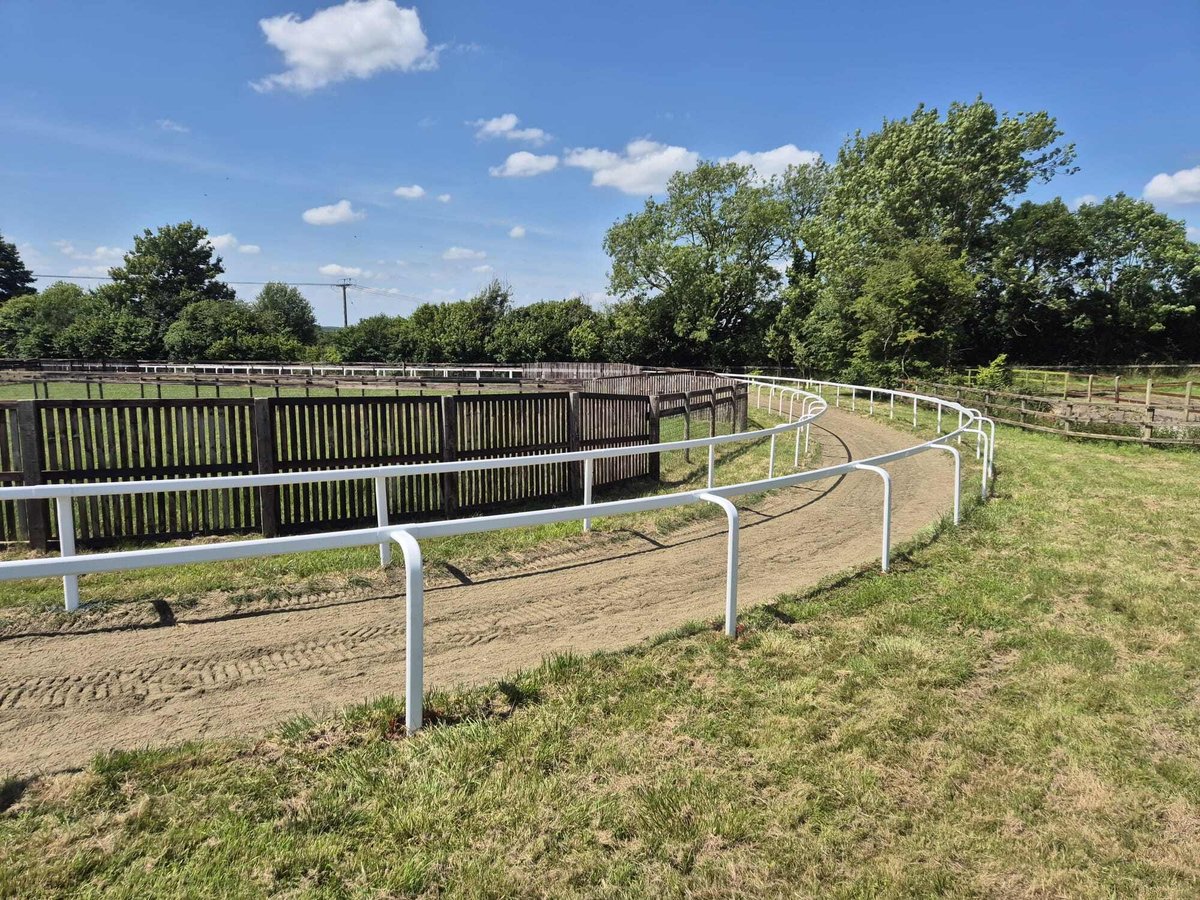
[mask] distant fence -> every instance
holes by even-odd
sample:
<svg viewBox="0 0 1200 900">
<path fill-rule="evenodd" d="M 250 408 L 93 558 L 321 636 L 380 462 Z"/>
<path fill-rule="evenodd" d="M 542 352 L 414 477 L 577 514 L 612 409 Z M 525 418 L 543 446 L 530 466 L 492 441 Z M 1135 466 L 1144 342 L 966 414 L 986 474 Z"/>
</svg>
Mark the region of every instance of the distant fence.
<svg viewBox="0 0 1200 900">
<path fill-rule="evenodd" d="M 494 378 L 575 381 L 601 377 L 631 375 L 644 371 L 646 367 L 623 363 L 553 362 L 527 363 L 487 363 L 411 362 L 356 364 L 309 363 L 260 361 L 179 362 L 156 360 L 122 361 L 118 360 L 28 359 L 0 359 L 0 370 L 18 370 L 61 373 L 124 373 L 202 375 L 245 375 L 369 377 L 393 377 Z"/>
<path fill-rule="evenodd" d="M 518 456 L 644 445 L 659 441 L 660 397 L 589 392 L 548 391 L 537 393 L 382 397 L 149 400 L 33 400 L 0 403 L 0 485 L 28 485 L 275 473 Z M 210 535 L 261 533 L 268 537 L 375 522 L 375 496 L 370 482 L 348 481 L 75 499 L 76 539 L 89 546 Z M 389 480 L 387 501 L 390 518 L 410 521 L 484 512 L 532 500 L 583 494 L 580 463 L 553 463 L 519 468 L 407 476 Z M 47 501 L 0 502 L 0 542 L 27 542 L 42 551 L 57 541 L 57 522 Z M 660 474 L 658 455 L 644 454 L 598 460 L 593 474 L 596 487 Z M 684 409 L 726 410 L 730 423 L 746 423 L 746 390 L 740 386 L 707 392 Z M 673 397 L 665 405 L 665 416 L 681 414 Z"/>
<path fill-rule="evenodd" d="M 916 390 L 975 406 L 994 421 L 1032 431 L 1048 432 L 1085 439 L 1097 439 L 1167 446 L 1200 447 L 1200 412 L 1191 401 L 1190 390 L 1186 398 L 1171 398 L 1175 401 L 1159 407 L 1148 392 L 1144 402 L 1123 405 L 1109 400 L 1077 396 L 1045 396 L 994 389 L 911 380 L 905 384 Z"/>
</svg>

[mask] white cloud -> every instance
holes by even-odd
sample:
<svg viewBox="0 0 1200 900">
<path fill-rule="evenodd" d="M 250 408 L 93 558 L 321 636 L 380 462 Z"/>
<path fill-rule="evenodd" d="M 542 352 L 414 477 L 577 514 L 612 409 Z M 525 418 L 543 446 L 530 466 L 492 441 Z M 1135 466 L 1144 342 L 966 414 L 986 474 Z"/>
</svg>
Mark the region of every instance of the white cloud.
<svg viewBox="0 0 1200 900">
<path fill-rule="evenodd" d="M 401 186 L 396 188 L 393 192 L 395 196 L 407 199 L 417 199 L 423 197 L 426 192 L 424 188 L 419 185 L 414 184 L 409 186 Z"/>
<path fill-rule="evenodd" d="M 489 273 L 495 270 L 493 268 L 490 264 L 485 264 L 472 267 L 472 271 L 478 273 Z"/>
<path fill-rule="evenodd" d="M 483 139 L 502 137 L 510 140 L 527 141 L 539 147 L 552 137 L 541 128 L 518 128 L 519 119 L 514 113 L 507 113 L 491 119 L 480 119 L 467 123 L 476 127 L 476 138 Z"/>
<path fill-rule="evenodd" d="M 356 267 L 349 267 L 331 263 L 321 266 L 318 270 L 320 274 L 328 276 L 347 278 L 357 277 L 363 274 L 363 269 Z"/>
<path fill-rule="evenodd" d="M 510 238 L 521 239 L 526 236 L 526 230 L 524 226 L 518 225 L 512 227 L 508 233 Z"/>
<path fill-rule="evenodd" d="M 230 233 L 209 236 L 208 242 L 217 252 L 231 252 L 236 250 L 241 253 L 253 255 L 261 253 L 261 246 L 253 244 L 241 244 L 234 234 Z"/>
<path fill-rule="evenodd" d="M 282 53 L 288 69 L 251 84 L 261 93 L 276 88 L 307 92 L 351 78 L 365 79 L 383 71 L 398 70 L 406 72 L 434 69 L 437 65 L 438 48 L 431 48 L 416 9 L 399 7 L 393 0 L 348 0 L 343 4 L 319 10 L 306 20 L 293 13 L 262 19 L 258 22 L 267 42 Z"/>
<path fill-rule="evenodd" d="M 730 157 L 722 158 L 719 162 L 726 163 L 731 162 L 741 165 L 751 166 L 763 180 L 783 175 L 789 166 L 800 166 L 813 164 L 820 160 L 820 154 L 815 151 L 801 149 L 790 143 L 768 151 L 757 152 L 741 151 Z"/>
<path fill-rule="evenodd" d="M 358 220 L 365 217 L 365 212 L 354 210 L 349 200 L 344 199 L 334 204 L 312 208 L 305 211 L 302 216 L 304 222 L 314 225 L 329 225 L 340 224 Z"/>
<path fill-rule="evenodd" d="M 122 249 L 115 247 L 100 245 L 89 251 L 78 250 L 70 241 L 60 240 L 53 243 L 63 255 L 71 259 L 82 261 L 90 261 L 99 263 L 106 262 L 119 262 L 125 253 Z"/>
<path fill-rule="evenodd" d="M 442 255 L 442 259 L 450 261 L 458 261 L 482 259 L 486 257 L 486 252 L 457 246 L 451 246 Z"/>
<path fill-rule="evenodd" d="M 1073 211 L 1084 205 L 1094 205 L 1100 202 L 1100 199 L 1097 195 L 1088 193 L 1077 197 L 1068 204 L 1069 208 Z"/>
<path fill-rule="evenodd" d="M 437 195 L 437 200 L 442 203 L 447 203 L 451 202 L 451 194 L 447 193 Z"/>
<path fill-rule="evenodd" d="M 642 139 L 629 142 L 623 154 L 592 148 L 582 148 L 569 151 L 563 160 L 566 165 L 587 169 L 593 172 L 592 185 L 614 187 L 627 194 L 642 195 L 662 192 L 673 173 L 693 170 L 699 161 L 699 154 L 679 146 L 672 146 Z"/>
<path fill-rule="evenodd" d="M 208 241 L 213 248 L 218 251 L 229 251 L 235 249 L 239 243 L 235 236 L 230 232 L 225 234 L 209 236 Z"/>
<path fill-rule="evenodd" d="M 1173 174 L 1161 173 L 1154 176 L 1144 189 L 1144 198 L 1148 200 L 1169 203 L 1200 203 L 1200 165 L 1194 168 L 1179 170 Z"/>
<path fill-rule="evenodd" d="M 555 155 L 538 155 L 525 151 L 518 151 L 508 156 L 503 165 L 489 169 L 490 174 L 495 177 L 528 177 L 551 171 L 557 167 L 559 160 Z"/>
<path fill-rule="evenodd" d="M 167 118 L 158 119 L 156 123 L 161 130 L 176 133 L 186 134 L 190 132 L 190 128 L 182 124 Z"/>
</svg>

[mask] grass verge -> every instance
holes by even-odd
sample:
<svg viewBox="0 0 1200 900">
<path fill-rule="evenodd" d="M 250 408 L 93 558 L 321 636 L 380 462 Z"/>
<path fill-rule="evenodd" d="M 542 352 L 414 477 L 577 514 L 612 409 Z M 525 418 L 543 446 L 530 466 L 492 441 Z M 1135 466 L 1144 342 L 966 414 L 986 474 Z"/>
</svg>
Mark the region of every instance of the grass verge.
<svg viewBox="0 0 1200 900">
<path fill-rule="evenodd" d="M 1200 890 L 1200 648 L 1195 625 L 1200 611 L 1200 455 L 1076 444 L 1005 430 L 998 498 L 973 510 L 966 526 L 903 552 L 888 577 L 861 573 L 747 613 L 737 643 L 701 625 L 624 653 L 557 658 L 490 689 L 433 696 L 435 725 L 413 739 L 403 738 L 400 701 L 384 697 L 326 722 L 294 721 L 262 741 L 202 743 L 102 756 L 85 773 L 5 785 L 0 826 L 0 892 L 22 896 L 110 893 L 125 896 L 256 895 L 601 896 L 1195 896 Z"/>
</svg>

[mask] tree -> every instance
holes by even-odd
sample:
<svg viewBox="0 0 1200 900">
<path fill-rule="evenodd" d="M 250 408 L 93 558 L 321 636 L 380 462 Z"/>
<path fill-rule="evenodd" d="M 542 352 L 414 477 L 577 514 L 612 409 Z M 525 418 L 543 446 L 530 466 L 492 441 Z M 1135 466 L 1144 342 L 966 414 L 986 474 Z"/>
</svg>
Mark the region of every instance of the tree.
<svg viewBox="0 0 1200 900">
<path fill-rule="evenodd" d="M 164 347 L 171 358 L 183 360 L 242 359 L 268 359 L 295 358 L 302 348 L 291 336 L 264 333 L 262 324 L 250 306 L 237 300 L 200 300 L 188 305 L 168 329 L 164 337 Z"/>
<path fill-rule="evenodd" d="M 15 245 L 4 240 L 0 234 L 0 305 L 15 297 L 32 293 L 33 274 L 24 264 Z"/>
<path fill-rule="evenodd" d="M 1097 204 L 1085 204 L 1076 212 L 1085 243 L 1080 265 L 1077 298 L 1071 311 L 1070 326 L 1079 339 L 1083 356 L 1091 363 L 1132 362 L 1150 358 L 1192 359 L 1199 353 L 1197 311 L 1200 301 L 1200 247 L 1188 240 L 1184 224 L 1159 212 L 1149 203 L 1118 194 Z"/>
<path fill-rule="evenodd" d="M 944 244 L 928 240 L 904 244 L 892 257 L 876 262 L 867 272 L 863 289 L 852 306 L 859 330 L 853 357 L 857 374 L 873 383 L 879 383 L 951 366 L 965 313 L 976 289 L 975 278 L 969 273 L 964 255 L 955 256 Z"/>
<path fill-rule="evenodd" d="M 441 346 L 444 362 L 472 362 L 492 359 L 488 347 L 489 340 L 509 310 L 511 295 L 510 289 L 494 279 L 477 295 L 469 299 L 441 305 L 437 318 L 441 333 Z"/>
<path fill-rule="evenodd" d="M 339 361 L 352 362 L 392 362 L 401 360 L 399 341 L 400 335 L 404 327 L 404 320 L 399 317 L 390 317 L 382 314 L 363 319 L 353 325 L 338 329 L 331 338 Z"/>
<path fill-rule="evenodd" d="M 884 122 L 880 130 L 866 135 L 858 132 L 843 144 L 819 213 L 802 224 L 801 237 L 814 262 L 808 273 L 797 273 L 796 281 L 813 280 L 798 294 L 784 300 L 799 305 L 787 322 L 798 364 L 835 372 L 850 364 L 853 355 L 861 360 L 863 316 L 855 309 L 871 272 L 877 278 L 899 259 L 914 261 L 908 248 L 941 244 L 950 258 L 962 256 L 967 272 L 978 276 L 986 266 L 995 227 L 1012 213 L 1011 201 L 1033 184 L 1073 170 L 1074 146 L 1058 144 L 1061 134 L 1054 119 L 1045 112 L 1004 116 L 980 97 L 970 104 L 952 103 L 945 115 L 921 105 L 907 118 Z"/>
<path fill-rule="evenodd" d="M 105 291 L 86 292 L 76 285 L 58 281 L 39 293 L 17 297 L 0 309 L 0 354 L 19 358 L 58 357 L 89 359 L 132 359 L 146 356 L 151 338 L 149 326 L 145 321 L 111 304 Z"/>
<path fill-rule="evenodd" d="M 313 344 L 318 336 L 318 328 L 314 311 L 310 303 L 297 288 L 278 282 L 269 282 L 259 293 L 252 308 L 259 319 L 265 332 L 289 338 L 303 344 Z"/>
<path fill-rule="evenodd" d="M 168 329 L 187 306 L 200 300 L 229 301 L 235 298 L 234 290 L 218 279 L 224 272 L 223 261 L 215 252 L 205 229 L 187 221 L 176 225 L 161 226 L 155 233 L 148 229 L 134 239 L 134 249 L 124 255 L 124 265 L 110 269 L 116 296 L 121 304 L 151 323 L 156 339 L 163 340 Z"/>
<path fill-rule="evenodd" d="M 573 356 L 572 332 L 578 327 L 600 316 L 581 299 L 573 298 L 559 301 L 543 301 L 511 309 L 503 316 L 488 341 L 489 355 L 498 362 L 538 362 L 570 360 Z"/>
<path fill-rule="evenodd" d="M 666 201 L 647 200 L 641 213 L 630 214 L 610 228 L 603 244 L 612 261 L 610 289 L 615 295 L 644 304 L 663 300 L 672 312 L 670 330 L 682 343 L 678 362 L 714 365 L 730 363 L 761 355 L 762 336 L 775 313 L 781 270 L 796 254 L 800 220 L 811 213 L 810 205 L 800 200 L 800 191 L 821 181 L 814 176 L 762 181 L 749 166 L 704 162 L 691 172 L 674 174 L 668 183 Z M 642 305 L 637 312 L 650 311 Z"/>
</svg>

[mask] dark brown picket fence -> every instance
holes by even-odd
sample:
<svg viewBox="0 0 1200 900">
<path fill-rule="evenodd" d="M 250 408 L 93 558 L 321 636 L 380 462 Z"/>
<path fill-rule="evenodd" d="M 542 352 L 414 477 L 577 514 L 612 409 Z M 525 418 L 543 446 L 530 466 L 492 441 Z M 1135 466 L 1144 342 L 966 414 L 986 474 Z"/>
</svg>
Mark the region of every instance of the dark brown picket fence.
<svg viewBox="0 0 1200 900">
<path fill-rule="evenodd" d="M 562 391 L 558 392 L 441 396 L 165 400 L 19 401 L 0 404 L 0 485 L 177 478 L 301 471 L 510 456 L 648 444 L 658 440 L 657 399 L 649 397 Z M 86 498 L 74 501 L 77 542 L 89 546 L 210 535 L 261 533 L 268 536 L 375 522 L 374 484 L 356 481 Z M 393 522 L 474 513 L 532 500 L 582 494 L 582 463 L 388 478 L 388 510 Z M 10 544 L 27 540 L 34 549 L 46 549 L 57 540 L 56 520 L 49 502 L 0 502 L 0 540 Z M 597 461 L 593 475 L 596 487 L 658 475 L 658 458 L 645 454 Z M 745 392 L 727 397 L 731 418 L 738 400 L 744 418 Z"/>
</svg>

